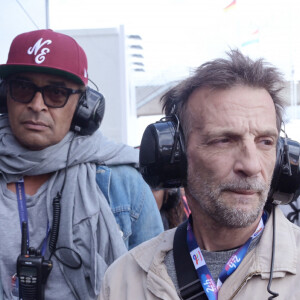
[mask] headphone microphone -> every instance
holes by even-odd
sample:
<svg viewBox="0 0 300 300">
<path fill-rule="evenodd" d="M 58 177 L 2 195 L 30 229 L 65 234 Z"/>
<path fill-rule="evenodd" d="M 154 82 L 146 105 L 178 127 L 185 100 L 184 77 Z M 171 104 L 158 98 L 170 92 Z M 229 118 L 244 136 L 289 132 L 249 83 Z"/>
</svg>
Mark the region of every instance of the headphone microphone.
<svg viewBox="0 0 300 300">
<path fill-rule="evenodd" d="M 177 188 L 186 185 L 187 177 L 187 161 L 183 134 L 179 119 L 176 114 L 172 114 L 163 118 L 158 122 L 148 125 L 145 130 L 141 141 L 139 161 L 140 165 L 140 171 L 145 181 L 149 184 L 151 188 Z M 279 137 L 277 145 L 276 161 L 273 176 L 267 201 L 267 204 L 288 204 L 298 198 L 300 194 L 300 144 L 296 141 L 289 139 L 285 134 L 285 137 Z"/>
</svg>

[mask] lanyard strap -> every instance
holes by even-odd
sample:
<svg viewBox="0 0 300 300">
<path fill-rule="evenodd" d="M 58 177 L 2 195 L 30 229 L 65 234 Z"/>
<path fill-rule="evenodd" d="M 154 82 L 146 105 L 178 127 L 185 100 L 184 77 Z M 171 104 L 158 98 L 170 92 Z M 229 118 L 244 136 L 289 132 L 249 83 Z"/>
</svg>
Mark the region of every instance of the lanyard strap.
<svg viewBox="0 0 300 300">
<path fill-rule="evenodd" d="M 183 204 L 183 206 L 186 217 L 188 218 L 191 213 L 190 209 L 188 205 L 187 200 L 185 195 L 182 195 L 182 199 L 181 197 Z"/>
<path fill-rule="evenodd" d="M 22 223 L 26 221 L 27 227 L 27 235 L 26 240 L 27 250 L 29 247 L 29 235 L 28 216 L 26 203 L 26 199 L 24 183 L 23 177 L 22 179 L 15 183 L 16 188 L 16 192 L 18 204 L 19 215 L 21 231 L 22 231 Z M 46 250 L 47 242 L 48 237 L 50 232 L 49 221 L 47 221 L 46 235 L 42 243 L 41 254 L 44 255 Z"/>
<path fill-rule="evenodd" d="M 187 243 L 189 250 L 191 258 L 200 281 L 207 296 L 209 300 L 218 300 L 218 292 L 222 285 L 225 281 L 238 267 L 246 254 L 250 244 L 253 239 L 261 234 L 264 228 L 264 225 L 267 217 L 267 213 L 264 213 L 253 235 L 248 239 L 246 243 L 239 248 L 230 258 L 223 268 L 220 274 L 216 285 L 207 266 L 201 251 L 194 236 L 191 224 L 192 220 L 190 216 L 187 228 Z"/>
<path fill-rule="evenodd" d="M 16 192 L 18 204 L 19 215 L 21 231 L 22 233 L 22 223 L 25 222 L 26 222 L 27 226 L 27 235 L 26 240 L 27 250 L 29 247 L 29 233 L 28 220 L 28 216 L 26 204 L 26 198 L 25 193 L 24 182 L 23 178 L 16 182 L 15 184 L 16 188 Z"/>
</svg>

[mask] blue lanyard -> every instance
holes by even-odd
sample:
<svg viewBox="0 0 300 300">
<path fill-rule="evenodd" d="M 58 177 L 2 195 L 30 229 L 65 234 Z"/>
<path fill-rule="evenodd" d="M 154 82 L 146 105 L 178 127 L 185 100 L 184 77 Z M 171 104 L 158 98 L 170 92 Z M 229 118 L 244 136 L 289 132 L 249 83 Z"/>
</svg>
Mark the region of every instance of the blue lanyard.
<svg viewBox="0 0 300 300">
<path fill-rule="evenodd" d="M 252 240 L 256 237 L 262 233 L 267 217 L 265 211 L 254 233 L 247 241 L 247 242 L 238 249 L 236 251 L 231 257 L 225 265 L 222 270 L 220 274 L 216 285 L 207 266 L 201 251 L 194 236 L 191 224 L 191 218 L 189 218 L 187 229 L 187 243 L 190 253 L 191 258 L 198 275 L 198 277 L 209 300 L 218 300 L 218 292 L 222 285 L 225 281 L 238 267 L 245 256 L 247 252 L 249 246 Z"/>
<path fill-rule="evenodd" d="M 21 232 L 22 230 L 22 223 L 26 221 L 27 227 L 27 235 L 26 240 L 27 250 L 29 247 L 29 233 L 28 220 L 28 216 L 26 202 L 26 197 L 25 192 L 24 181 L 25 180 L 21 179 L 19 181 L 15 183 L 16 188 L 16 192 L 18 203 L 19 216 L 20 220 Z M 47 222 L 46 236 L 45 237 L 42 244 L 41 253 L 43 256 L 45 253 L 47 244 L 47 240 L 49 235 L 50 230 L 49 226 L 49 222 Z"/>
</svg>

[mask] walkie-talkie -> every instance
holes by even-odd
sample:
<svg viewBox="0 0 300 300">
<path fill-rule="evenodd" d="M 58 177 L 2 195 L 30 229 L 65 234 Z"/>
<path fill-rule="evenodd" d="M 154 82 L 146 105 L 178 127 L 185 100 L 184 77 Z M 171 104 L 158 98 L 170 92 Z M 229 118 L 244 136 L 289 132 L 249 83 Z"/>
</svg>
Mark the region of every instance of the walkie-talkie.
<svg viewBox="0 0 300 300">
<path fill-rule="evenodd" d="M 19 281 L 19 300 L 44 300 L 44 292 L 46 281 L 52 269 L 52 260 L 45 260 L 40 251 L 32 247 L 28 249 L 27 242 L 27 223 L 22 221 L 22 232 L 21 253 L 17 260 L 17 274 Z"/>
</svg>

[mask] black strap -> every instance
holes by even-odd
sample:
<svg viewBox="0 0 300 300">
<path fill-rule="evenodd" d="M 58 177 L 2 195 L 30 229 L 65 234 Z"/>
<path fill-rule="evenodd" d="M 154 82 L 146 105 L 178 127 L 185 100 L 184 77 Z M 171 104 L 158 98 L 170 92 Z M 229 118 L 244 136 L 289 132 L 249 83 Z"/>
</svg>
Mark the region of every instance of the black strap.
<svg viewBox="0 0 300 300">
<path fill-rule="evenodd" d="M 190 256 L 186 240 L 187 234 L 187 229 L 188 219 L 185 222 L 178 226 L 175 233 L 173 245 L 174 258 L 175 266 L 179 288 L 181 298 L 185 300 L 208 300 L 205 292 L 204 291 Z"/>
</svg>

